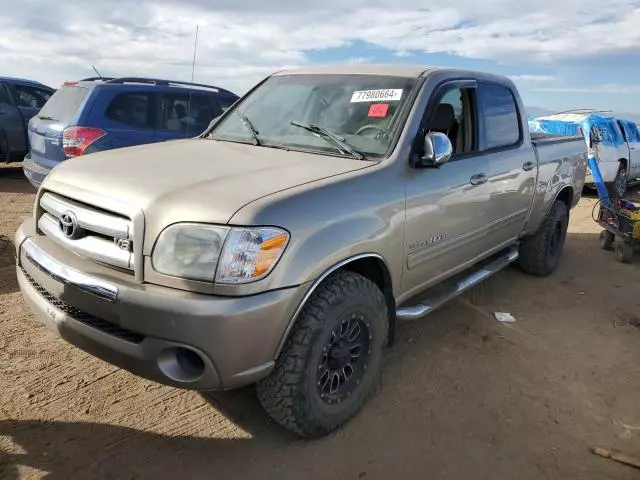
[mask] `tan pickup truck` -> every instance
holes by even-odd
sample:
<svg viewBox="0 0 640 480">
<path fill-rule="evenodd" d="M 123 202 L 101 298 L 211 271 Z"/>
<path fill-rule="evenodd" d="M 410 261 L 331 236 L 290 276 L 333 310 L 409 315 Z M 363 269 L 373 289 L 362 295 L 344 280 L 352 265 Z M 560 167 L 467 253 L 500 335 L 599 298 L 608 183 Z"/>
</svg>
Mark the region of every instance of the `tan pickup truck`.
<svg viewBox="0 0 640 480">
<path fill-rule="evenodd" d="M 424 317 L 439 305 L 516 260 L 524 271 L 543 276 L 554 272 L 563 250 L 570 210 L 579 201 L 586 170 L 586 146 L 582 137 L 530 138 L 524 108 L 512 82 L 501 76 L 442 68 L 354 66 L 279 72 L 263 80 L 197 138 L 99 153 L 63 162 L 50 173 L 38 192 L 33 216 L 16 232 L 17 274 L 24 298 L 40 320 L 72 344 L 140 376 L 180 388 L 202 390 L 231 389 L 256 383 L 258 396 L 266 411 L 283 426 L 303 436 L 320 436 L 342 425 L 362 407 L 384 363 L 385 347 L 391 344 L 397 321 Z"/>
</svg>

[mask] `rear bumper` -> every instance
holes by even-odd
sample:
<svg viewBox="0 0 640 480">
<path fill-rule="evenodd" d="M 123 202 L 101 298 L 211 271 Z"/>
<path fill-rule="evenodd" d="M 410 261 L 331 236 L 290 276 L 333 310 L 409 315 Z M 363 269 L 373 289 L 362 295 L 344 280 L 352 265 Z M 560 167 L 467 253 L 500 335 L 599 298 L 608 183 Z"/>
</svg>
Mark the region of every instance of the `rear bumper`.
<svg viewBox="0 0 640 480">
<path fill-rule="evenodd" d="M 27 179 L 34 187 L 39 188 L 41 184 L 51 170 L 51 169 L 38 164 L 31 158 L 31 154 L 27 154 L 23 161 L 23 171 Z"/>
<path fill-rule="evenodd" d="M 142 377 L 175 387 L 198 390 L 214 390 L 236 388 L 258 381 L 268 375 L 273 367 L 277 349 L 296 308 L 304 295 L 307 285 L 245 297 L 223 297 L 193 293 L 152 285 L 135 283 L 132 277 L 104 267 L 104 276 L 96 268 L 82 269 L 83 260 L 49 241 L 48 237 L 34 236 L 30 231 L 31 219 L 16 232 L 16 247 L 18 251 L 17 275 L 21 291 L 27 304 L 41 322 L 66 341 L 97 357 Z"/>
</svg>

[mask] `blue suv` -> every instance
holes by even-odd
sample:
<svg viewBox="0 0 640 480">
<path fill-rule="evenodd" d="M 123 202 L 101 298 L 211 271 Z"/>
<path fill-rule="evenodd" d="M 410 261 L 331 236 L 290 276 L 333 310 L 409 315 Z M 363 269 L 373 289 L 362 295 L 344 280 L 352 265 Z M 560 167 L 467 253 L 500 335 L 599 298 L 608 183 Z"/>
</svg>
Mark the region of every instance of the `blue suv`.
<svg viewBox="0 0 640 480">
<path fill-rule="evenodd" d="M 67 82 L 53 94 L 37 115 L 29 121 L 28 130 L 30 150 L 23 163 L 24 174 L 33 186 L 38 188 L 50 170 L 65 159 L 100 151 L 143 144 L 197 136 L 205 130 L 213 119 L 219 116 L 237 100 L 238 96 L 227 90 L 209 85 L 144 78 L 89 78 L 76 82 Z"/>
</svg>

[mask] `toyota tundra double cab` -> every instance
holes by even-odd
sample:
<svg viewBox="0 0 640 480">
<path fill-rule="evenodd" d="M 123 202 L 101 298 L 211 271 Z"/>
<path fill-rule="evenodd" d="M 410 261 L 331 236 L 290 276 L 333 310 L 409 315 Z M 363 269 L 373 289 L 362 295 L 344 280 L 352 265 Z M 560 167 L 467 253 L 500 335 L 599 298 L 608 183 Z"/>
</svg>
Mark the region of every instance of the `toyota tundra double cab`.
<svg viewBox="0 0 640 480">
<path fill-rule="evenodd" d="M 62 338 L 92 354 L 147 379 L 184 389 L 223 390 L 255 384 L 260 403 L 278 423 L 304 437 L 321 436 L 339 427 L 360 410 L 373 388 L 398 321 L 423 317 L 448 300 L 515 261 L 526 272 L 545 277 L 557 268 L 563 249 L 570 212 L 581 196 L 588 159 L 583 137 L 531 137 L 520 96 L 510 79 L 485 73 L 433 67 L 357 66 L 282 71 L 266 78 L 217 119 L 197 138 L 96 153 L 60 163 L 46 178 L 38 192 L 33 217 L 24 222 L 16 234 L 17 275 L 24 298 L 37 317 Z"/>
</svg>

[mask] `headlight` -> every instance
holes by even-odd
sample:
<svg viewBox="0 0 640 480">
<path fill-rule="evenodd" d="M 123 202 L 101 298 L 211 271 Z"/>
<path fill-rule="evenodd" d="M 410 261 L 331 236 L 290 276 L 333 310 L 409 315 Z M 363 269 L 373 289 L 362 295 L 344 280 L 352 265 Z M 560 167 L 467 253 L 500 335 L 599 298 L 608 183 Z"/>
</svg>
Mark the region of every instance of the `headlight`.
<svg viewBox="0 0 640 480">
<path fill-rule="evenodd" d="M 216 283 L 231 284 L 247 283 L 258 280 L 268 274 L 280 258 L 289 240 L 289 235 L 286 231 L 275 228 L 233 228 L 229 234 L 220 259 L 216 275 Z"/>
<path fill-rule="evenodd" d="M 153 268 L 160 273 L 183 278 L 213 282 L 215 271 L 225 238 L 229 232 L 229 228 L 199 224 L 177 224 L 167 228 L 161 233 L 153 250 L 152 259 Z"/>
<path fill-rule="evenodd" d="M 160 234 L 152 254 L 152 263 L 154 270 L 160 273 L 177 277 L 211 282 L 215 279 L 216 283 L 227 284 L 236 284 L 252 282 L 265 277 L 273 268 L 281 256 L 289 240 L 289 235 L 286 231 L 276 228 L 233 228 L 200 224 L 190 224 L 184 223 L 168 227 Z"/>
</svg>

